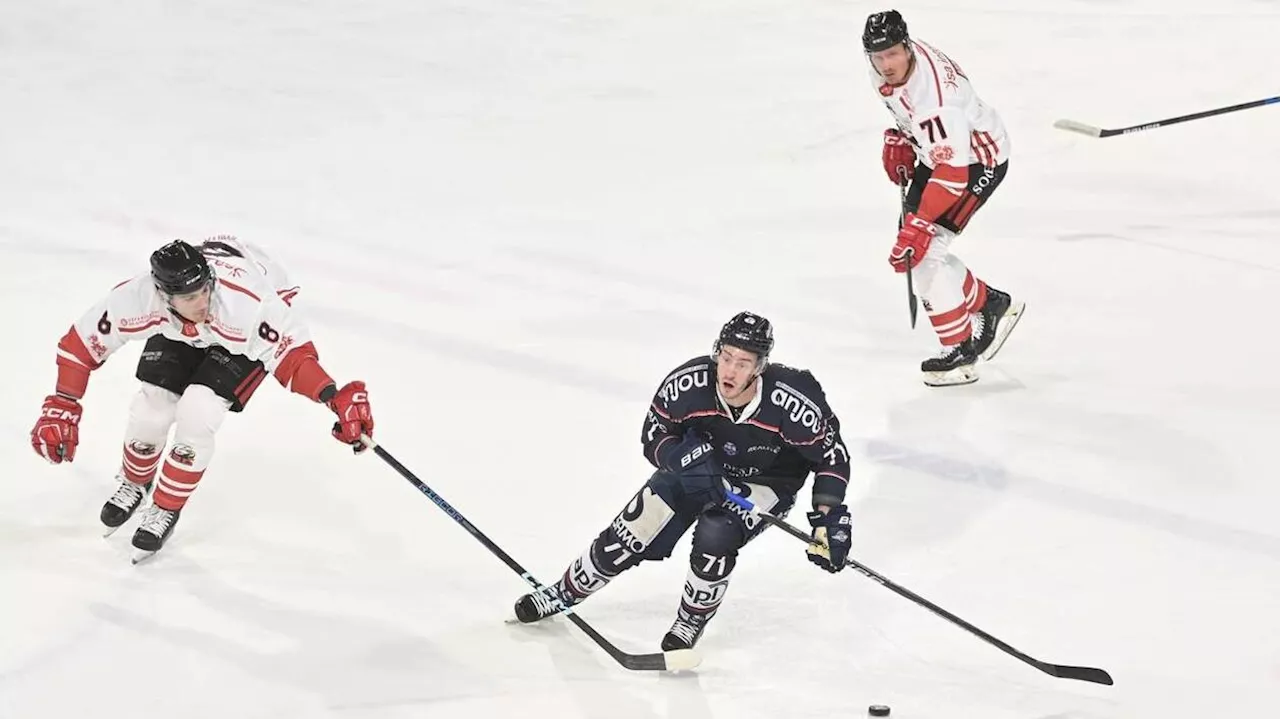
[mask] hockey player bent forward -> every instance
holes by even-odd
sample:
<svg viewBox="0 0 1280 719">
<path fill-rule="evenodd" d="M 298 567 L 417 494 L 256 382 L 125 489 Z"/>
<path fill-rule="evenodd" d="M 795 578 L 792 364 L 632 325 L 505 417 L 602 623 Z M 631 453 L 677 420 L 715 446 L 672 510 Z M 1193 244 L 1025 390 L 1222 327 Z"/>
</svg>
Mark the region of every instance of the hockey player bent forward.
<svg viewBox="0 0 1280 719">
<path fill-rule="evenodd" d="M 318 362 L 318 353 L 290 304 L 298 288 L 288 286 L 284 270 L 257 248 L 227 236 L 210 239 L 198 248 L 178 239 L 152 253 L 150 274 L 142 274 L 117 286 L 70 328 L 58 344 L 56 393 L 48 396 L 30 438 L 36 452 L 54 464 L 75 460 L 81 404 L 91 372 L 128 341 L 146 340 L 135 375 L 142 383 L 130 407 L 118 487 L 102 508 L 100 517 L 109 534 L 129 520 L 155 485 L 152 501 L 132 538 L 136 562 L 159 550 L 172 533 L 180 514 L 207 469 L 213 453 L 215 435 L 228 412 L 240 412 L 268 373 L 294 392 L 329 406 L 339 417 L 331 432 L 337 439 L 361 449 L 360 434 L 372 434 L 374 424 L 364 383 L 356 381 L 339 388 Z M 163 453 L 172 427 L 174 440 L 167 456 Z"/>
<path fill-rule="evenodd" d="M 552 595 L 566 606 L 577 604 L 626 570 L 645 560 L 664 561 L 690 526 L 694 526 L 690 567 L 675 622 L 660 644 L 664 651 L 693 648 L 723 600 L 740 549 L 766 526 L 725 498 L 727 489 L 750 498 L 759 508 L 779 516 L 787 514 L 811 471 L 813 511 L 807 515 L 815 533 L 808 558 L 831 573 L 842 570 L 850 547 L 850 516 L 843 502 L 850 471 L 849 458 L 839 435 L 839 423 L 827 405 L 821 386 L 810 372 L 768 363 L 774 342 L 769 321 L 756 315 L 740 312 L 724 326 L 709 358 L 705 354 L 682 364 L 666 378 L 654 398 L 641 434 L 646 459 L 658 469 L 613 521 L 551 588 L 523 596 L 514 607 L 520 622 L 535 622 L 557 612 Z"/>
</svg>

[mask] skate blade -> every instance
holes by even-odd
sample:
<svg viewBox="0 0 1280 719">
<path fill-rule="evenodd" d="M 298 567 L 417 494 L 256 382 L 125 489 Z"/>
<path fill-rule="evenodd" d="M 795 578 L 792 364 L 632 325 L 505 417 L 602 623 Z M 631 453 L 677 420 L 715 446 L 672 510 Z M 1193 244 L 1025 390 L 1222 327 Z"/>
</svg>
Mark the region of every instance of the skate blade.
<svg viewBox="0 0 1280 719">
<path fill-rule="evenodd" d="M 104 524 L 102 535 L 103 538 L 107 538 L 111 536 L 125 525 L 121 525 L 116 527 L 106 527 Z"/>
<path fill-rule="evenodd" d="M 156 554 L 156 551 L 134 549 L 131 558 L 131 565 L 137 565 L 145 561 L 152 557 Z"/>
<path fill-rule="evenodd" d="M 981 356 L 984 361 L 990 361 L 995 357 L 1019 321 L 1025 309 L 1026 302 L 1016 302 L 1003 314 L 1001 320 L 997 325 L 997 334 L 993 342 Z"/>
<path fill-rule="evenodd" d="M 927 386 L 936 387 L 965 385 L 975 383 L 979 378 L 975 367 L 961 367 L 945 372 L 923 372 L 923 381 Z"/>
<path fill-rule="evenodd" d="M 558 617 L 559 613 L 553 615 L 549 615 L 533 622 L 523 622 L 518 617 L 512 616 L 505 617 L 503 621 L 506 625 L 527 627 L 546 624 Z"/>
</svg>

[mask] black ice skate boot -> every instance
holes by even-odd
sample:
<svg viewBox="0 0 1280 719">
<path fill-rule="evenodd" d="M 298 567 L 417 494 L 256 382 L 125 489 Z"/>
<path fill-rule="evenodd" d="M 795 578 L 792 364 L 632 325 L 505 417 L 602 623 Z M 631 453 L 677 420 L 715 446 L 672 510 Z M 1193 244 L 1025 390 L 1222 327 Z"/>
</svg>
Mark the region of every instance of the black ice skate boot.
<svg viewBox="0 0 1280 719">
<path fill-rule="evenodd" d="M 698 612 L 692 611 L 681 601 L 676 620 L 661 642 L 661 650 L 668 651 L 687 649 L 692 649 L 701 637 L 707 625 L 716 612 L 716 607 L 708 612 Z"/>
<path fill-rule="evenodd" d="M 974 335 L 973 336 L 975 353 L 984 361 L 989 361 L 995 357 L 1018 322 L 1025 308 L 1025 302 L 1013 302 L 1011 296 L 988 285 L 986 289 L 986 300 L 981 311 L 973 316 Z"/>
<path fill-rule="evenodd" d="M 152 504 L 145 511 L 140 524 L 132 539 L 132 544 L 135 549 L 132 562 L 136 564 L 146 559 L 161 549 L 171 535 L 179 518 L 181 510 L 167 510 Z"/>
<path fill-rule="evenodd" d="M 533 623 L 558 613 L 564 607 L 576 605 L 581 600 L 566 588 L 563 579 L 554 585 L 522 596 L 514 605 L 514 611 L 517 620 L 522 623 Z"/>
<path fill-rule="evenodd" d="M 931 386 L 942 386 L 961 385 L 976 382 L 978 378 L 975 366 L 978 358 L 972 337 L 958 344 L 945 347 L 939 355 L 921 362 L 924 384 Z"/>
<path fill-rule="evenodd" d="M 116 476 L 120 483 L 116 490 L 103 506 L 100 515 L 100 520 L 106 528 L 103 536 L 109 536 L 132 517 L 145 498 L 149 495 L 153 482 L 149 482 L 144 485 L 135 483 L 127 479 L 122 474 Z"/>
</svg>

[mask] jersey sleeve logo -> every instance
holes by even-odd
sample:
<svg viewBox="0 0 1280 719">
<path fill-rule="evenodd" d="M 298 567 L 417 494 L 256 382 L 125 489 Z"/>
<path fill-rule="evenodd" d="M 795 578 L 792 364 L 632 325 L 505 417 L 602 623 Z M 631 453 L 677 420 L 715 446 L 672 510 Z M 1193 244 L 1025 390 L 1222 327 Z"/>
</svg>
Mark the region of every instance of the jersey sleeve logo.
<svg viewBox="0 0 1280 719">
<path fill-rule="evenodd" d="M 97 334 L 91 334 L 89 337 L 89 348 L 93 355 L 93 359 L 100 362 L 110 353 Z"/>
<path fill-rule="evenodd" d="M 291 348 L 294 343 L 294 339 L 292 335 L 286 335 L 281 337 L 274 355 L 276 359 L 280 358 Z"/>
</svg>

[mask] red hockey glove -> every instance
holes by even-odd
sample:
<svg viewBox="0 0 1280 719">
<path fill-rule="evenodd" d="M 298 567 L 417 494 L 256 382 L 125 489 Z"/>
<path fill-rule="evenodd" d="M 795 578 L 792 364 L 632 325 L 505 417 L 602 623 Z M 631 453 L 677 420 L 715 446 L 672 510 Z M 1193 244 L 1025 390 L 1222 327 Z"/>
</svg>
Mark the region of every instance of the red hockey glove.
<svg viewBox="0 0 1280 719">
<path fill-rule="evenodd" d="M 887 129 L 884 133 L 884 144 L 882 152 L 882 161 L 886 172 L 891 182 L 897 185 L 905 184 L 913 178 L 916 158 L 914 149 L 906 135 L 896 129 Z"/>
<path fill-rule="evenodd" d="M 82 408 L 77 400 L 54 394 L 45 398 L 40 416 L 31 433 L 31 440 L 34 450 L 51 463 L 73 462 L 78 442 L 78 426 L 82 413 Z"/>
<path fill-rule="evenodd" d="M 938 229 L 936 225 L 917 216 L 913 213 L 907 213 L 888 260 L 897 273 L 903 273 L 919 264 L 926 253 Z"/>
<path fill-rule="evenodd" d="M 354 381 L 341 388 L 326 404 L 339 416 L 332 429 L 332 434 L 339 441 L 353 446 L 353 451 L 359 453 L 367 449 L 360 439 L 362 434 L 373 436 L 374 423 L 365 383 L 360 381 Z"/>
</svg>

